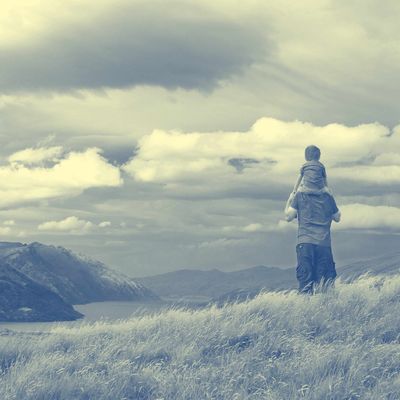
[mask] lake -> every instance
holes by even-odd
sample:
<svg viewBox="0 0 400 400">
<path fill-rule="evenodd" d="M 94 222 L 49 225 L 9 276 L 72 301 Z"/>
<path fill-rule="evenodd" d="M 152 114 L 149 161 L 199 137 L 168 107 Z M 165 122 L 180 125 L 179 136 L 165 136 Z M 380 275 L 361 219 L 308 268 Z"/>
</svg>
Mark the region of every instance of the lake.
<svg viewBox="0 0 400 400">
<path fill-rule="evenodd" d="M 47 331 L 56 326 L 60 325 L 75 326 L 83 323 L 92 322 L 103 320 L 110 321 L 114 321 L 120 319 L 125 319 L 134 316 L 146 315 L 159 312 L 169 308 L 183 306 L 187 308 L 196 309 L 206 306 L 206 302 L 196 298 L 192 300 L 188 299 L 184 301 L 177 301 L 164 298 L 163 301 L 155 302 L 142 302 L 120 301 L 115 301 L 97 302 L 80 305 L 73 305 L 76 310 L 84 314 L 84 318 L 75 321 L 39 322 L 0 322 L 0 331 L 4 329 L 10 329 L 14 331 Z"/>
</svg>

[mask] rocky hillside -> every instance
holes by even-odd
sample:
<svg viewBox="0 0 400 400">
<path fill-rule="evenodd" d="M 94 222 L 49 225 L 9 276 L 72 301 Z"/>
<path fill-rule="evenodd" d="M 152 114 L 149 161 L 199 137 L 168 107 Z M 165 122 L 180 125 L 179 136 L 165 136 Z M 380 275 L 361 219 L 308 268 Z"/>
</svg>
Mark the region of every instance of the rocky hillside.
<svg viewBox="0 0 400 400">
<path fill-rule="evenodd" d="M 99 301 L 109 301 L 154 300 L 158 298 L 153 292 L 131 278 L 112 270 L 100 262 L 87 257 L 75 254 L 71 251 L 59 246 L 44 245 L 36 242 L 29 244 L 1 242 L 0 247 L 0 265 L 6 265 L 23 274 L 30 279 L 59 295 L 68 304 L 81 304 Z"/>
</svg>

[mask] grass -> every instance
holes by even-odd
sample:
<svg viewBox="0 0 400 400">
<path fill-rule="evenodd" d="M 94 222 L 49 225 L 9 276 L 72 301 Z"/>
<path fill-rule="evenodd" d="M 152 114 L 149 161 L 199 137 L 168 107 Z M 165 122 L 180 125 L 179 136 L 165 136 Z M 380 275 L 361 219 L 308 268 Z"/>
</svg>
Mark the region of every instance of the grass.
<svg viewBox="0 0 400 400">
<path fill-rule="evenodd" d="M 365 277 L 351 284 L 337 282 L 335 290 L 310 296 L 302 296 L 293 292 L 263 293 L 248 302 L 198 310 L 174 309 L 155 314 L 110 323 L 100 322 L 75 327 L 57 326 L 47 333 L 37 334 L 21 333 L 0 335 L 0 399 L 31 400 L 49 399 L 88 400 L 157 399 L 162 400 L 237 399 L 336 399 L 340 400 L 373 399 L 398 400 L 400 396 L 400 275 L 386 279 Z"/>
</svg>

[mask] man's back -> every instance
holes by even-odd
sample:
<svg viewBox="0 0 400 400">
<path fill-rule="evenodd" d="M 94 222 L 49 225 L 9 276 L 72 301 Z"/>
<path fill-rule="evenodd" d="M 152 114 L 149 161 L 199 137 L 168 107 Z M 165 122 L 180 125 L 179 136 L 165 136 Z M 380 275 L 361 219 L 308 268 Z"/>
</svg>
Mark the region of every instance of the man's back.
<svg viewBox="0 0 400 400">
<path fill-rule="evenodd" d="M 330 229 L 333 215 L 337 213 L 338 209 L 334 199 L 332 196 L 326 193 L 316 194 L 297 192 L 291 203 L 291 207 L 297 211 L 298 225 L 298 243 L 310 243 L 322 246 L 331 246 L 331 242 Z"/>
</svg>

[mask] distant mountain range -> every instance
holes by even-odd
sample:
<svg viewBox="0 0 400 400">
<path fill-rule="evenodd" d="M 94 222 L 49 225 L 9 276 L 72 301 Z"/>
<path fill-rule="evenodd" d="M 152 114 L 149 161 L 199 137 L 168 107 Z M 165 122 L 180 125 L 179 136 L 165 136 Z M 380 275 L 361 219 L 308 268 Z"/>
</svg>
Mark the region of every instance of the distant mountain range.
<svg viewBox="0 0 400 400">
<path fill-rule="evenodd" d="M 179 299 L 183 300 L 195 297 L 204 301 L 222 304 L 226 302 L 241 301 L 255 297 L 262 289 L 269 290 L 288 290 L 297 288 L 295 267 L 285 269 L 262 266 L 258 266 L 231 272 L 224 272 L 218 269 L 206 270 L 192 270 L 184 269 L 154 276 L 135 278 L 140 282 L 160 296 L 169 299 Z M 348 282 L 368 272 L 372 275 L 390 275 L 400 273 L 400 252 L 391 254 L 353 263 L 337 268 L 338 275 L 343 281 Z"/>
<path fill-rule="evenodd" d="M 154 276 L 135 278 L 138 281 L 160 296 L 165 298 L 172 299 L 202 297 L 206 300 L 212 299 L 239 289 L 242 290 L 255 290 L 263 288 L 271 290 L 287 289 L 296 287 L 296 279 L 294 269 L 284 269 L 272 267 L 260 266 L 249 268 L 231 272 L 226 272 L 216 269 L 201 271 L 203 270 L 192 270 L 184 269 Z"/>
<path fill-rule="evenodd" d="M 71 320 L 83 316 L 72 308 L 72 304 L 82 304 L 92 302 L 122 300 L 128 301 L 145 300 L 158 300 L 158 296 L 135 280 L 112 270 L 100 262 L 87 257 L 78 255 L 62 247 L 45 245 L 37 242 L 27 244 L 8 242 L 0 242 L 0 321 L 32 321 Z"/>
</svg>

